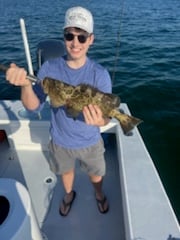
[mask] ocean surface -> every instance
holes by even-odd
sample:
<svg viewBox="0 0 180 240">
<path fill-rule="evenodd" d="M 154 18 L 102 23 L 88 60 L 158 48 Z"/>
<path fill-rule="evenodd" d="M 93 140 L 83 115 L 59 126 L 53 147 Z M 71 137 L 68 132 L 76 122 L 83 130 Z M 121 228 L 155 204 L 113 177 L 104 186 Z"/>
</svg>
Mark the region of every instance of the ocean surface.
<svg viewBox="0 0 180 240">
<path fill-rule="evenodd" d="M 132 114 L 140 118 L 144 121 L 139 127 L 140 132 L 157 169 L 179 221 L 180 219 L 180 196 L 179 192 L 180 188 L 180 128 L 180 0 L 149 0 L 145 1 L 139 0 L 97 0 L 77 1 L 69 0 L 67 1 L 51 0 L 0 0 L 0 63 L 8 64 L 14 62 L 21 66 L 27 68 L 27 66 L 19 23 L 19 18 L 24 18 L 26 26 L 34 69 L 37 69 L 36 58 L 36 51 L 38 42 L 50 38 L 62 39 L 62 30 L 65 10 L 72 6 L 80 5 L 88 8 L 93 12 L 95 23 L 95 41 L 89 52 L 89 56 L 93 58 L 108 69 L 112 77 L 113 85 L 113 92 L 119 95 L 122 101 L 127 103 Z M 6 82 L 3 73 L 0 76 L 0 99 L 19 99 L 20 88 L 11 86 Z"/>
</svg>

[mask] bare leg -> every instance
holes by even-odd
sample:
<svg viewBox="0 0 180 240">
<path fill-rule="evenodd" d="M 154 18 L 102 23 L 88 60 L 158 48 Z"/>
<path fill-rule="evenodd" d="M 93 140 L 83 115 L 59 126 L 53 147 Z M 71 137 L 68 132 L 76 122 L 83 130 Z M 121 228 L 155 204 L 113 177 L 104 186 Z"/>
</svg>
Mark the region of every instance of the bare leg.
<svg viewBox="0 0 180 240">
<path fill-rule="evenodd" d="M 103 178 L 100 176 L 91 175 L 90 178 L 91 181 L 95 189 L 95 193 L 97 198 L 100 199 L 102 199 L 104 196 L 102 190 L 102 186 Z"/>
<path fill-rule="evenodd" d="M 66 194 L 65 195 L 59 209 L 59 213 L 63 216 L 66 216 L 69 212 L 71 208 L 71 204 L 72 204 L 74 199 L 76 195 L 76 193 L 72 190 L 73 186 L 74 178 L 74 170 L 71 170 L 71 171 L 64 173 L 61 177 Z"/>
<path fill-rule="evenodd" d="M 102 188 L 103 178 L 100 176 L 90 176 L 90 178 L 95 190 L 95 195 L 97 202 L 99 210 L 101 213 L 105 213 L 109 210 L 109 206 L 106 198 L 102 190 Z"/>
<path fill-rule="evenodd" d="M 74 171 L 73 169 L 61 175 L 61 177 L 65 191 L 67 194 L 71 192 L 72 190 L 73 185 L 74 181 Z"/>
</svg>

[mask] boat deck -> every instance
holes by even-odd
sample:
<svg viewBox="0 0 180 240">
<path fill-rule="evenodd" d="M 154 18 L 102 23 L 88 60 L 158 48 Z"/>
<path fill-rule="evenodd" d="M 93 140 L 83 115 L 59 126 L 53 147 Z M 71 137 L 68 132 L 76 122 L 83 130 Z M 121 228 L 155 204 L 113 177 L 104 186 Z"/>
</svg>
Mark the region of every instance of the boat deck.
<svg viewBox="0 0 180 240">
<path fill-rule="evenodd" d="M 63 193 L 62 186 L 60 182 L 57 183 L 54 196 L 49 213 L 46 220 L 43 225 L 42 229 L 46 234 L 47 236 L 51 236 L 50 239 L 57 239 L 57 236 L 62 236 L 59 238 L 64 240 L 71 239 L 82 239 L 90 240 L 95 239 L 99 240 L 106 239 L 111 239 L 116 240 L 125 239 L 124 230 L 123 215 L 121 195 L 120 188 L 117 155 L 115 151 L 114 153 L 112 147 L 115 143 L 115 138 L 111 136 L 110 140 L 111 144 L 107 148 L 105 156 L 107 165 L 107 173 L 104 179 L 104 190 L 106 194 L 109 201 L 110 206 L 110 210 L 107 214 L 103 214 L 99 213 L 95 199 L 94 194 L 94 190 L 86 174 L 81 171 L 77 165 L 76 171 L 77 175 L 76 176 L 74 188 L 77 193 L 77 195 L 71 210 L 67 217 L 63 217 L 59 216 L 58 212 L 59 202 L 62 197 Z"/>
<path fill-rule="evenodd" d="M 49 210 L 46 215 L 46 208 L 49 203 L 48 199 L 45 203 L 46 196 L 48 198 L 48 184 L 46 184 L 46 179 L 54 179 L 55 176 L 49 170 L 47 162 L 47 152 L 34 151 L 20 150 L 18 153 L 14 152 L 9 153 L 8 147 L 4 151 L 3 156 L 4 161 L 1 160 L 1 168 L 0 177 L 7 178 L 13 178 L 23 183 L 29 190 L 36 213 L 41 226 L 42 231 L 48 239 L 53 240 L 61 239 L 68 240 L 78 239 L 79 240 L 90 240 L 94 239 L 99 240 L 107 240 L 111 239 L 116 240 L 125 239 L 125 234 L 123 218 L 123 214 L 121 192 L 117 154 L 115 150 L 116 141 L 114 133 L 108 136 L 108 143 L 106 146 L 106 151 L 105 156 L 107 167 L 107 173 L 104 179 L 104 191 L 108 199 L 110 205 L 110 209 L 108 213 L 104 214 L 99 213 L 96 202 L 93 188 L 86 174 L 80 170 L 79 165 L 76 166 L 76 176 L 74 185 L 74 189 L 77 194 L 71 210 L 67 217 L 60 216 L 58 212 L 59 205 L 64 193 L 62 185 L 59 177 L 57 180 L 52 199 L 50 202 Z"/>
<path fill-rule="evenodd" d="M 48 161 L 49 123 L 49 107 L 48 102 L 40 116 L 38 114 L 32 115 L 25 111 L 20 101 L 0 101 L 0 130 L 5 130 L 8 137 L 10 148 L 5 144 L 1 144 L 0 155 L 0 178 L 13 178 L 24 184 L 29 191 L 40 228 L 44 234 L 44 239 L 55 240 L 59 239 L 72 240 L 80 239 L 110 240 L 133 240 L 137 239 L 150 240 L 180 240 L 180 228 L 170 202 L 161 181 L 157 171 L 140 135 L 136 127 L 130 136 L 125 136 L 117 123 L 114 119 L 106 126 L 101 128 L 101 131 L 109 135 L 109 139 L 106 148 L 105 156 L 107 164 L 107 173 L 104 179 L 104 191 L 109 201 L 110 206 L 110 210 L 107 214 L 103 215 L 98 211 L 93 188 L 86 174 L 82 172 L 77 163 L 76 170 L 76 175 L 74 189 L 77 193 L 77 196 L 72 207 L 71 211 L 67 217 L 60 216 L 58 212 L 59 204 L 64 194 L 61 182 L 49 169 Z M 126 104 L 121 104 L 121 108 L 127 113 L 130 114 Z"/>
</svg>

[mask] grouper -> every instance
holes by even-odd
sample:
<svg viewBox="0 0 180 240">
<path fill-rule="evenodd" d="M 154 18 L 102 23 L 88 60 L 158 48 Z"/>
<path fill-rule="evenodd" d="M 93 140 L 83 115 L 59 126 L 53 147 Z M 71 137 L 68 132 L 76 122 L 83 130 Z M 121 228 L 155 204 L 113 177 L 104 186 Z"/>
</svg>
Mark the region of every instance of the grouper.
<svg viewBox="0 0 180 240">
<path fill-rule="evenodd" d="M 42 86 L 45 93 L 49 96 L 50 100 L 52 106 L 56 108 L 63 106 L 66 106 L 68 114 L 75 119 L 78 117 L 79 113 L 83 110 L 84 106 L 86 106 L 90 104 L 99 106 L 102 112 L 104 117 L 115 118 L 119 121 L 121 127 L 125 135 L 127 134 L 136 126 L 143 121 L 142 120 L 129 115 L 122 112 L 119 108 L 121 100 L 120 100 L 119 96 L 115 95 L 116 94 L 105 93 L 87 84 L 80 84 L 76 86 L 73 86 L 63 82 L 63 81 L 58 80 L 47 77 L 42 82 Z"/>
</svg>

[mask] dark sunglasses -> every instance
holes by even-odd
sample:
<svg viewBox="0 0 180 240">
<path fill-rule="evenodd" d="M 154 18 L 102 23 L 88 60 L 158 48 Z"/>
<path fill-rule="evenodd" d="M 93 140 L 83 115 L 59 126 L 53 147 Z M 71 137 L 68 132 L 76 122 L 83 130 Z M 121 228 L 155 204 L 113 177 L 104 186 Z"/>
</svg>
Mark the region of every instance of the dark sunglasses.
<svg viewBox="0 0 180 240">
<path fill-rule="evenodd" d="M 87 39 L 90 35 L 80 34 L 81 35 L 75 35 L 72 33 L 67 33 L 69 32 L 65 33 L 64 32 L 64 36 L 65 40 L 70 41 L 72 41 L 73 40 L 75 36 L 77 36 L 79 42 L 81 43 L 85 43 Z"/>
</svg>

